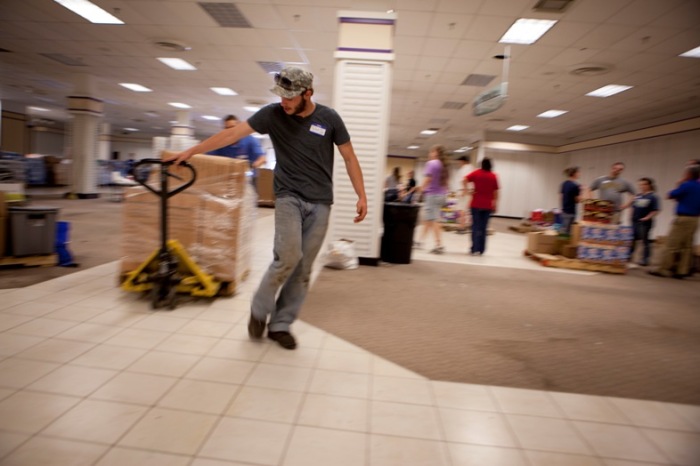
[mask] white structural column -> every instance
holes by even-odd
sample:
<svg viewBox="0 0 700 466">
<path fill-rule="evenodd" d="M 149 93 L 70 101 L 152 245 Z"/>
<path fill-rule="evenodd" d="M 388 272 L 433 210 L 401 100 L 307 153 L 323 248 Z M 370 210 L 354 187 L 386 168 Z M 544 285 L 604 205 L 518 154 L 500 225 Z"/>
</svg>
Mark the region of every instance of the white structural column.
<svg viewBox="0 0 700 466">
<path fill-rule="evenodd" d="M 106 161 L 110 159 L 111 128 L 111 125 L 108 123 L 102 123 L 100 126 L 99 140 L 98 147 L 98 159 L 101 160 Z"/>
<path fill-rule="evenodd" d="M 96 186 L 97 171 L 98 143 L 101 122 L 103 114 L 103 101 L 95 97 L 94 81 L 92 76 L 83 74 L 76 76 L 76 85 L 74 95 L 68 97 L 68 111 L 73 116 L 71 136 L 71 152 L 73 172 L 72 194 L 80 198 L 94 198 L 98 197 Z"/>
<path fill-rule="evenodd" d="M 170 149 L 177 151 L 183 150 L 192 145 L 192 137 L 194 133 L 194 128 L 191 123 L 191 115 L 189 110 L 177 110 L 177 121 L 172 125 L 171 130 Z"/>
<path fill-rule="evenodd" d="M 334 202 L 328 238 L 332 241 L 345 238 L 354 241 L 357 254 L 363 263 L 371 264 L 378 262 L 380 251 L 384 195 L 383 186 L 388 147 L 388 140 L 393 53 L 393 38 L 396 15 L 392 13 L 349 11 L 340 11 L 338 15 L 339 21 L 339 37 L 336 60 L 334 91 L 334 107 L 343 119 L 346 125 L 363 171 L 368 203 L 368 214 L 364 222 L 354 225 L 357 197 L 347 175 L 342 158 L 338 156 L 334 167 Z"/>
</svg>

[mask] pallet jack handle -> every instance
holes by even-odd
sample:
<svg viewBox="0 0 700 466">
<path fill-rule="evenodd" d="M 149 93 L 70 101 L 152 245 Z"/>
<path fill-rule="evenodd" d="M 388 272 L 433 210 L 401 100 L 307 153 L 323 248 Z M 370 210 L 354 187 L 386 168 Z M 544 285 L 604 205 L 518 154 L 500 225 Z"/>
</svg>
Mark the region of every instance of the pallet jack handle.
<svg viewBox="0 0 700 466">
<path fill-rule="evenodd" d="M 163 255 L 167 253 L 168 228 L 167 203 L 168 199 L 186 189 L 194 183 L 196 179 L 196 171 L 192 165 L 187 162 L 182 162 L 181 165 L 185 166 L 190 172 L 191 177 L 187 182 L 171 190 L 168 187 L 168 178 L 171 177 L 182 181 L 182 178 L 168 171 L 169 166 L 174 165 L 174 161 L 163 161 L 162 159 L 150 158 L 146 158 L 137 162 L 134 166 L 134 172 L 137 173 L 137 168 L 142 165 L 160 165 L 160 190 L 155 189 L 147 184 L 147 180 L 135 175 L 135 180 L 160 198 L 160 203 L 161 213 L 160 217 L 161 237 L 161 244 L 160 251 Z"/>
<path fill-rule="evenodd" d="M 167 177 L 172 177 L 178 180 L 182 180 L 182 178 L 168 171 L 169 167 L 175 163 L 172 161 L 163 161 L 162 159 L 150 158 L 146 158 L 138 161 L 134 166 L 134 170 L 136 173 L 136 168 L 143 165 L 160 165 L 161 177 L 161 189 L 157 190 L 146 183 L 147 180 L 137 176 L 135 176 L 135 180 L 143 186 L 158 196 L 168 198 L 173 196 L 186 189 L 196 181 L 196 172 L 193 166 L 187 162 L 183 162 L 179 164 L 189 169 L 191 177 L 187 182 L 170 191 L 168 189 Z"/>
</svg>

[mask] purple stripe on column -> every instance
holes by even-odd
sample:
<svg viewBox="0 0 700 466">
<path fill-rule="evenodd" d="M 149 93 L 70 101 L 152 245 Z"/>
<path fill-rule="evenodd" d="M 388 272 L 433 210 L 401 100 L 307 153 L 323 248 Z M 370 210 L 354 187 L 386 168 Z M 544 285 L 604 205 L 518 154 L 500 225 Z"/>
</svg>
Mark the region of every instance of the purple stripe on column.
<svg viewBox="0 0 700 466">
<path fill-rule="evenodd" d="M 361 48 L 339 47 L 338 46 L 337 51 L 361 52 L 382 53 L 391 53 L 394 51 L 391 49 L 377 49 Z"/>
<path fill-rule="evenodd" d="M 391 19 L 364 18 L 340 17 L 339 20 L 340 23 L 370 24 L 381 25 L 391 25 L 395 24 L 395 20 Z"/>
<path fill-rule="evenodd" d="M 76 95 L 72 96 L 68 96 L 67 98 L 72 99 L 82 99 L 89 100 L 101 103 L 103 103 L 103 100 L 94 97 L 88 96 L 83 96 Z"/>
</svg>

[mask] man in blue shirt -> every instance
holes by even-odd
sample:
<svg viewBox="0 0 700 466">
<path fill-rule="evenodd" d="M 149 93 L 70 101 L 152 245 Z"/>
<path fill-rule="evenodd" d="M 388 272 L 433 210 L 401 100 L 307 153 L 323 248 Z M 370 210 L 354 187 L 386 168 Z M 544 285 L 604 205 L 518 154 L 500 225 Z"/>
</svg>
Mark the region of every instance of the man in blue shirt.
<svg viewBox="0 0 700 466">
<path fill-rule="evenodd" d="M 253 171 L 266 163 L 265 153 L 256 138 L 250 134 L 233 144 L 225 146 L 210 152 L 207 154 L 222 156 L 239 159 L 247 159 Z M 226 129 L 236 127 L 240 122 L 235 115 L 228 115 L 224 120 L 224 126 Z"/>
<path fill-rule="evenodd" d="M 649 271 L 651 275 L 667 277 L 682 278 L 686 277 L 689 273 L 693 252 L 693 246 L 694 236 L 697 229 L 700 215 L 700 165 L 689 165 L 685 168 L 683 177 L 678 183 L 678 187 L 668 193 L 668 198 L 677 200 L 676 213 L 676 218 L 673 223 L 663 252 L 661 264 L 657 270 Z M 675 271 L 671 270 L 675 267 Z"/>
</svg>

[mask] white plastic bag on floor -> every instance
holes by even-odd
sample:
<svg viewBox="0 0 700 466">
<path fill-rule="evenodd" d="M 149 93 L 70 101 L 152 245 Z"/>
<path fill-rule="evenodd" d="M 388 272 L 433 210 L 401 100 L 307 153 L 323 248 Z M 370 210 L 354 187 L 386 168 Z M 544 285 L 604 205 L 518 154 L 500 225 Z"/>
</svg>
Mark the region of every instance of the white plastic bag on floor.
<svg viewBox="0 0 700 466">
<path fill-rule="evenodd" d="M 325 260 L 325 266 L 334 269 L 356 269 L 359 265 L 359 260 L 355 250 L 354 242 L 351 240 L 345 239 L 341 239 L 336 241 L 332 241 L 328 246 L 328 251 Z"/>
</svg>

